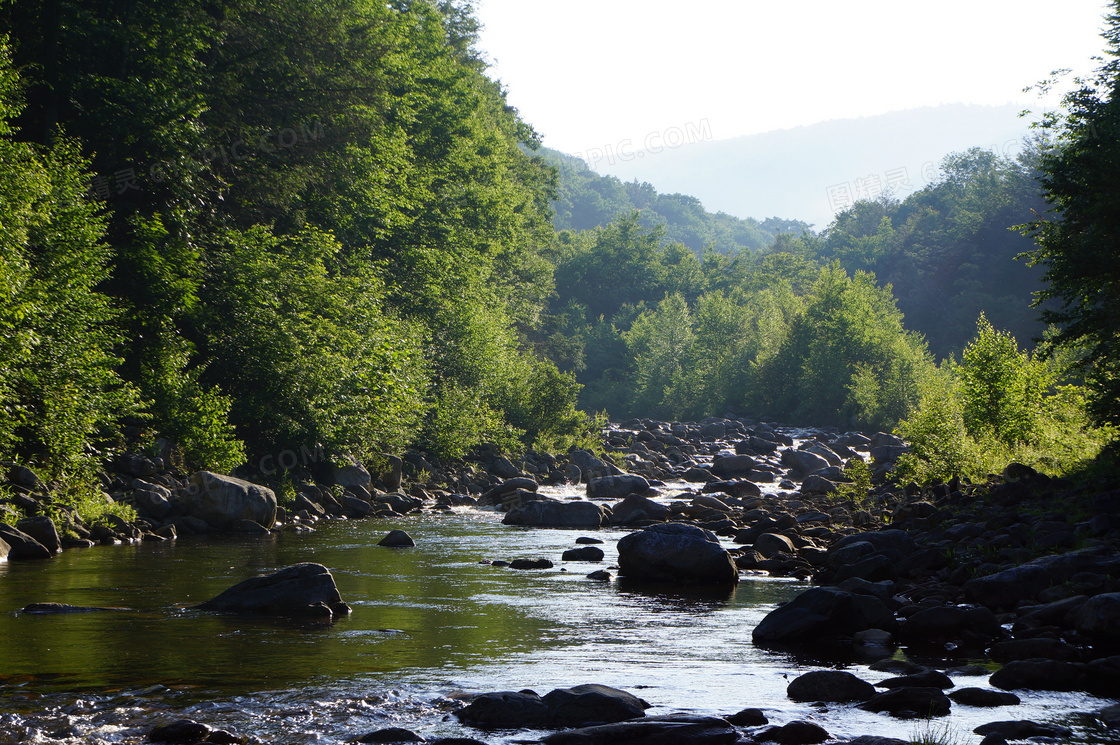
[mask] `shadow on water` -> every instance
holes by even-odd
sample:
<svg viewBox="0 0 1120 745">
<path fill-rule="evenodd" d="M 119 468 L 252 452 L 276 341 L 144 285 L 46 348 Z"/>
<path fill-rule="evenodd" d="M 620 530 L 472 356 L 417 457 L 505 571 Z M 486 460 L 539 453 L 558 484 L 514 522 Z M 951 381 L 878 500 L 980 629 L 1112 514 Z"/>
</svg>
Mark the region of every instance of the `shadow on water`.
<svg viewBox="0 0 1120 745">
<path fill-rule="evenodd" d="M 620 595 L 633 595 L 655 600 L 666 608 L 674 611 L 696 613 L 707 613 L 720 610 L 735 598 L 736 587 L 727 585 L 707 586 L 698 585 L 686 586 L 668 583 L 643 581 L 619 577 L 615 588 Z"/>
</svg>

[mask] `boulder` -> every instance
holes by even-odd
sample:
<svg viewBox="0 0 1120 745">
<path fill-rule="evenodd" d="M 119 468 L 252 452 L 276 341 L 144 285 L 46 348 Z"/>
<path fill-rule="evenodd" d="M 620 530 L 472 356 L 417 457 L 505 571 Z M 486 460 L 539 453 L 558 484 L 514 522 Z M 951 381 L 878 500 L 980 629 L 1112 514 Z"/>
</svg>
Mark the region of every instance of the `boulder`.
<svg viewBox="0 0 1120 745">
<path fill-rule="evenodd" d="M 871 596 L 852 593 L 829 587 L 817 587 L 805 591 L 789 602 L 770 612 L 754 629 L 751 636 L 756 644 L 787 644 L 810 645 L 831 642 L 872 628 L 890 630 L 895 626 L 893 613 L 883 602 Z"/>
<path fill-rule="evenodd" d="M 539 527 L 566 528 L 599 528 L 609 522 L 609 512 L 601 506 L 587 501 L 533 501 L 510 510 L 503 519 L 503 524 Z"/>
<path fill-rule="evenodd" d="M 748 455 L 718 455 L 713 458 L 713 462 L 710 470 L 713 475 L 723 479 L 729 479 L 739 477 L 746 477 L 750 475 L 756 466 L 756 460 Z"/>
<path fill-rule="evenodd" d="M 1078 632 L 1095 641 L 1114 645 L 1120 641 L 1120 593 L 1105 593 L 1089 598 L 1079 609 L 1075 615 L 1075 627 Z"/>
<path fill-rule="evenodd" d="M 546 558 L 518 558 L 510 562 L 508 566 L 512 569 L 523 570 L 550 569 L 554 566 L 553 562 Z"/>
<path fill-rule="evenodd" d="M 410 730 L 396 727 L 389 727 L 369 732 L 352 740 L 350 742 L 368 744 L 374 743 L 386 745 L 392 745 L 401 743 L 420 742 L 426 742 L 426 740 Z"/>
<path fill-rule="evenodd" d="M 9 560 L 38 559 L 44 559 L 51 558 L 54 554 L 48 549 L 33 538 L 20 530 L 0 521 L 0 539 L 9 547 L 7 555 Z"/>
<path fill-rule="evenodd" d="M 380 546 L 394 548 L 414 547 L 415 543 L 411 536 L 406 532 L 402 530 L 392 530 L 377 544 Z"/>
<path fill-rule="evenodd" d="M 691 525 L 680 523 L 666 523 L 649 527 L 641 531 L 624 536 L 617 544 L 619 573 L 632 580 L 682 583 L 692 585 L 732 585 L 738 582 L 738 570 L 731 557 L 711 532 Z"/>
<path fill-rule="evenodd" d="M 585 483 L 598 478 L 622 473 L 617 467 L 607 463 L 588 451 L 577 449 L 569 452 L 569 460 L 580 469 L 582 479 Z"/>
<path fill-rule="evenodd" d="M 758 733 L 758 740 L 776 742 L 780 745 L 811 745 L 832 739 L 826 730 L 816 723 L 803 720 L 795 720 L 783 725 L 768 728 Z"/>
<path fill-rule="evenodd" d="M 195 607 L 200 610 L 245 614 L 255 614 L 279 616 L 314 617 L 329 620 L 348 614 L 349 608 L 342 601 L 333 577 L 325 566 L 313 563 L 305 563 L 290 566 L 269 575 L 250 578 L 231 587 L 212 599 Z"/>
<path fill-rule="evenodd" d="M 928 670 L 920 672 L 891 678 L 875 683 L 876 687 L 891 689 L 907 687 L 921 687 L 945 689 L 953 688 L 954 684 L 947 674 L 936 670 Z"/>
<path fill-rule="evenodd" d="M 787 688 L 787 695 L 792 701 L 803 702 L 819 701 L 834 702 L 866 701 L 876 694 L 875 687 L 871 684 L 846 671 L 836 670 L 817 670 L 802 675 L 792 681 Z"/>
<path fill-rule="evenodd" d="M 1015 690 L 1019 689 L 1034 690 L 1069 691 L 1077 690 L 1085 671 L 1085 664 L 1044 659 L 1014 660 L 1006 664 L 988 678 L 991 685 L 1004 690 Z"/>
<path fill-rule="evenodd" d="M 988 723 L 975 728 L 974 733 L 983 736 L 995 735 L 1007 740 L 1015 741 L 1033 738 L 1068 738 L 1073 732 L 1069 729 L 1060 725 L 1038 723 L 1027 720 L 1020 720 L 1016 721 L 1005 721 Z"/>
<path fill-rule="evenodd" d="M 542 698 L 548 709 L 549 724 L 553 727 L 581 727 L 618 722 L 642 717 L 649 704 L 627 692 L 604 685 L 587 684 L 552 690 Z"/>
<path fill-rule="evenodd" d="M 812 494 L 832 494 L 838 490 L 838 484 L 820 475 L 815 474 L 811 474 L 806 477 L 801 486 L 800 493 L 805 495 Z"/>
<path fill-rule="evenodd" d="M 1021 703 L 1021 699 L 1014 694 L 1003 691 L 996 691 L 991 689 L 974 687 L 967 687 L 954 690 L 947 694 L 952 701 L 964 705 L 976 707 L 989 708 L 1011 705 L 1017 705 Z"/>
<path fill-rule="evenodd" d="M 179 502 L 187 515 L 201 519 L 215 528 L 235 530 L 242 520 L 250 520 L 267 528 L 272 528 L 276 521 L 277 500 L 274 493 L 268 488 L 243 480 L 206 471 L 192 474 L 190 487 L 180 492 Z"/>
<path fill-rule="evenodd" d="M 371 476 L 367 469 L 352 456 L 347 456 L 341 464 L 331 464 L 331 476 L 334 483 L 344 488 L 353 487 L 359 487 L 367 491 L 371 488 L 372 480 Z"/>
<path fill-rule="evenodd" d="M 951 712 L 951 701 L 940 688 L 926 687 L 909 687 L 895 689 L 877 694 L 858 707 L 873 712 L 888 712 L 892 713 L 911 712 L 921 717 L 945 716 Z"/>
<path fill-rule="evenodd" d="M 563 561 L 586 561 L 593 562 L 602 561 L 605 555 L 602 549 L 595 546 L 584 546 L 577 548 L 571 549 L 564 551 L 561 557 Z"/>
<path fill-rule="evenodd" d="M 545 745 L 729 745 L 739 742 L 739 734 L 729 722 L 718 717 L 673 714 L 664 716 L 648 717 L 637 720 L 563 731 L 547 735 L 540 741 Z"/>
<path fill-rule="evenodd" d="M 765 533 L 757 537 L 752 548 L 765 558 L 770 558 L 779 553 L 783 553 L 793 555 L 796 551 L 792 541 L 784 535 L 771 533 Z"/>
<path fill-rule="evenodd" d="M 634 474 L 620 474 L 591 479 L 587 483 L 586 490 L 588 499 L 621 499 L 632 494 L 647 494 L 650 490 L 650 484 L 644 477 Z"/>
<path fill-rule="evenodd" d="M 989 575 L 968 580 L 962 587 L 965 598 L 997 611 L 1014 608 L 1021 602 L 1037 600 L 1045 589 L 1064 582 L 1081 572 L 1114 575 L 1120 574 L 1120 557 L 1113 553 L 1102 553 L 1100 549 L 1083 549 L 1062 554 L 1047 556 Z"/>
<path fill-rule="evenodd" d="M 391 492 L 399 489 L 403 479 L 403 460 L 399 456 L 388 454 L 380 454 L 375 460 L 377 464 L 374 471 L 371 475 L 371 479 L 376 477 L 384 489 Z"/>
<path fill-rule="evenodd" d="M 467 706 L 455 712 L 455 716 L 463 723 L 483 730 L 502 729 L 543 728 L 548 725 L 548 707 L 539 695 L 530 690 L 517 691 L 508 691 L 485 693 L 474 697 Z"/>
<path fill-rule="evenodd" d="M 668 520 L 671 514 L 671 509 L 666 505 L 657 502 L 647 497 L 636 494 L 632 494 L 611 507 L 611 524 L 616 525 L 623 525 L 646 521 L 663 521 Z"/>
<path fill-rule="evenodd" d="M 781 456 L 781 463 L 788 468 L 796 475 L 804 476 L 829 466 L 828 462 L 820 456 L 810 452 L 794 450 L 784 450 Z"/>
<path fill-rule="evenodd" d="M 16 528 L 32 538 L 53 554 L 61 552 L 61 541 L 55 524 L 51 518 L 45 515 L 38 515 L 19 520 L 16 524 Z"/>
<path fill-rule="evenodd" d="M 207 725 L 188 719 L 183 719 L 153 728 L 148 735 L 148 742 L 192 744 L 204 742 L 211 734 L 211 730 Z"/>
</svg>

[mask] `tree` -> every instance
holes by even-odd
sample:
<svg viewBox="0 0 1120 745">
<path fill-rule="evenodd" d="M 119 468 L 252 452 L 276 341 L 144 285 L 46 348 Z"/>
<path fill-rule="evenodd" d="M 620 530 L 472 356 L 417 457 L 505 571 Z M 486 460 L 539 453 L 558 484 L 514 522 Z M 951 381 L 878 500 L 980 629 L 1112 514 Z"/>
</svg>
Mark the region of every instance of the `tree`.
<svg viewBox="0 0 1120 745">
<path fill-rule="evenodd" d="M 1120 55 L 1120 2 L 1114 0 L 1105 35 L 1112 57 L 1089 80 L 1077 80 L 1079 87 L 1065 96 L 1062 111 L 1043 122 L 1045 129 L 1056 131 L 1056 146 L 1044 153 L 1042 183 L 1050 211 L 1023 227 L 1038 245 L 1026 254 L 1032 263 L 1044 267 L 1046 284 L 1037 302 L 1053 301 L 1057 307 L 1042 310 L 1043 321 L 1059 326 L 1059 334 L 1051 340 L 1051 347 L 1085 351 L 1082 367 L 1090 394 L 1090 410 L 1098 423 L 1120 424 Z"/>
</svg>

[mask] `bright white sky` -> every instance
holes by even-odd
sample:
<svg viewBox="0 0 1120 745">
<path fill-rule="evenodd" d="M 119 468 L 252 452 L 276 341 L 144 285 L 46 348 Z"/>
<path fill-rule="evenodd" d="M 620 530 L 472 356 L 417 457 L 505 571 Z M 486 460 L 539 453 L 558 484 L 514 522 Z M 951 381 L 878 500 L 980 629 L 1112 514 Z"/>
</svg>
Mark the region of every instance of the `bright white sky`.
<svg viewBox="0 0 1120 745">
<path fill-rule="evenodd" d="M 1108 3 L 1101 0 L 948 0 L 936 3 L 901 0 L 767 0 L 561 0 L 476 0 L 476 14 L 484 26 L 480 44 L 493 64 L 489 73 L 507 87 L 509 100 L 552 148 L 575 154 L 629 140 L 637 150 L 650 134 L 691 127 L 718 139 L 923 106 L 954 103 L 1040 106 L 1038 96 L 1021 92 L 1061 67 L 1087 75 L 1106 46 L 1100 35 Z"/>
</svg>

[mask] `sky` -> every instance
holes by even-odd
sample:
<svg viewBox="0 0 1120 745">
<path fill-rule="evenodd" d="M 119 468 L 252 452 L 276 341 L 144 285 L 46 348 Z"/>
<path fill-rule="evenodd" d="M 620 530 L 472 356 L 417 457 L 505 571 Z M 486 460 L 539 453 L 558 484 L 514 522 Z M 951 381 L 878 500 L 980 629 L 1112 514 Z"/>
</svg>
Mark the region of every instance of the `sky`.
<svg viewBox="0 0 1120 745">
<path fill-rule="evenodd" d="M 483 25 L 479 44 L 492 64 L 488 74 L 505 85 L 509 101 L 542 136 L 545 146 L 574 154 L 622 146 L 634 150 L 683 137 L 721 140 L 836 119 L 853 118 L 924 106 L 957 103 L 998 105 L 1012 103 L 1037 110 L 1056 103 L 1022 91 L 1066 67 L 1083 76 L 1092 72 L 1106 45 L 1100 36 L 1108 3 L 1097 0 L 944 0 L 940 3 L 867 0 L 800 0 L 796 2 L 741 0 L 475 0 L 476 15 Z"/>
</svg>

